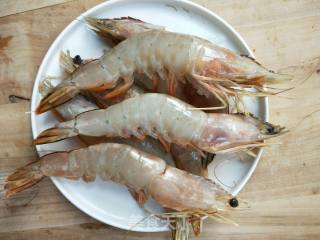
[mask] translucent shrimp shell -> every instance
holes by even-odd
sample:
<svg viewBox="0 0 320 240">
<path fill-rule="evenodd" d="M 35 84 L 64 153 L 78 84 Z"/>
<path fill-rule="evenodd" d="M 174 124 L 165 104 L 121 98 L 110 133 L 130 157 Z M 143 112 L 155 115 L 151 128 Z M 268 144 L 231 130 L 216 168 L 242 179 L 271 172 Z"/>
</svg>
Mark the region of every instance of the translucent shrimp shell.
<svg viewBox="0 0 320 240">
<path fill-rule="evenodd" d="M 215 152 L 222 148 L 226 148 L 263 140 L 268 135 L 276 135 L 281 129 L 276 129 L 273 125 L 262 122 L 250 116 L 224 114 L 216 113 L 208 114 L 199 110 L 192 110 L 191 106 L 173 97 L 162 94 L 149 93 L 129 99 L 112 106 L 107 109 L 90 111 L 79 115 L 73 120 L 60 123 L 54 128 L 46 130 L 38 136 L 34 143 L 41 143 L 53 141 L 77 135 L 85 135 L 90 136 L 127 137 L 134 136 L 138 138 L 142 138 L 147 135 L 163 140 L 169 143 L 175 143 L 187 147 L 192 147 L 209 152 Z M 273 128 L 267 133 L 267 127 Z"/>
<path fill-rule="evenodd" d="M 40 169 L 43 174 L 47 176 L 56 176 L 78 178 L 86 176 L 94 177 L 98 176 L 106 181 L 110 180 L 125 185 L 131 190 L 136 192 L 143 191 L 147 196 L 151 196 L 162 206 L 177 210 L 196 209 L 212 210 L 225 208 L 228 204 L 229 195 L 212 182 L 206 179 L 166 165 L 165 161 L 157 157 L 144 153 L 124 144 L 106 143 L 105 144 L 93 145 L 89 147 L 73 151 L 69 153 L 56 153 L 45 156 L 41 159 L 41 165 Z"/>
</svg>

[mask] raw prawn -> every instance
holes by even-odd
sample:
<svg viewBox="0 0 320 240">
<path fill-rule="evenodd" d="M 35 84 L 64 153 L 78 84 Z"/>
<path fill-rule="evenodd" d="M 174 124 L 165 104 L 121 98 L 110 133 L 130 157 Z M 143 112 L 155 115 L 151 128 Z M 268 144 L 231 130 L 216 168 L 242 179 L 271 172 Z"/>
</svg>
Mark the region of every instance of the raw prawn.
<svg viewBox="0 0 320 240">
<path fill-rule="evenodd" d="M 158 139 L 165 145 L 175 143 L 184 147 L 190 147 L 202 151 L 214 153 L 220 151 L 228 151 L 260 145 L 262 140 L 275 136 L 281 133 L 284 128 L 263 122 L 251 116 L 214 113 L 206 113 L 200 110 L 194 110 L 192 106 L 187 104 L 180 100 L 164 94 L 149 93 L 125 100 L 106 109 L 96 110 L 91 111 L 80 114 L 73 120 L 60 123 L 53 128 L 44 131 L 34 140 L 34 144 L 42 144 L 52 142 L 79 135 L 92 136 L 101 136 L 114 137 L 118 136 L 126 138 L 134 136 L 142 140 L 146 134 Z"/>
<path fill-rule="evenodd" d="M 45 112 L 69 100 L 83 90 L 97 92 L 112 89 L 104 98 L 113 98 L 126 92 L 134 82 L 133 73 L 143 73 L 153 80 L 155 90 L 162 80 L 167 82 L 167 92 L 172 95 L 175 93 L 177 82 L 183 83 L 188 82 L 194 86 L 200 94 L 207 96 L 215 95 L 223 104 L 220 108 L 226 108 L 229 96 L 238 97 L 239 94 L 245 93 L 257 95 L 265 95 L 261 85 L 275 83 L 289 79 L 288 75 L 280 75 L 268 70 L 249 58 L 240 56 L 224 48 L 218 46 L 206 40 L 194 36 L 158 30 L 151 30 L 133 36 L 117 45 L 98 59 L 84 65 L 78 69 L 67 79 L 62 82 L 50 93 L 42 99 L 36 110 L 38 114 Z M 254 87 L 259 93 L 253 93 L 247 89 Z"/>
<path fill-rule="evenodd" d="M 235 198 L 234 198 L 211 181 L 206 179 L 169 166 L 162 159 L 137 150 L 127 145 L 112 143 L 104 143 L 68 152 L 57 152 L 43 156 L 40 160 L 29 164 L 17 170 L 12 174 L 6 178 L 4 188 L 8 197 L 26 189 L 37 183 L 46 176 L 62 177 L 72 179 L 78 179 L 82 178 L 86 181 L 92 181 L 98 176 L 106 181 L 110 180 L 123 185 L 127 186 L 130 191 L 135 192 L 135 198 L 142 206 L 150 196 L 161 205 L 161 206 L 183 212 L 176 212 L 180 215 L 191 216 L 194 221 L 196 217 L 196 223 L 200 224 L 203 215 L 212 217 L 218 220 L 224 220 L 219 213 L 220 210 L 227 210 L 239 204 L 234 205 Z M 194 228 L 199 232 L 200 226 Z"/>
</svg>

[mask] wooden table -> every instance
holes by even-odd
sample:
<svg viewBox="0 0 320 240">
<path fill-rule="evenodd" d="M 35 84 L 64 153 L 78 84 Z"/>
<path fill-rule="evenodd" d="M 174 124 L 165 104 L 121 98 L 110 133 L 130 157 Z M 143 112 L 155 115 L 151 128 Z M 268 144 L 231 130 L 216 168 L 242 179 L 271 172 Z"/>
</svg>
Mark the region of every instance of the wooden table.
<svg viewBox="0 0 320 240">
<path fill-rule="evenodd" d="M 320 111 L 320 67 L 319 63 L 320 51 L 320 1 L 315 0 L 293 1 L 267 0 L 225 1 L 195 0 L 200 4 L 215 12 L 234 26 L 253 49 L 257 58 L 265 65 L 274 69 L 283 69 L 295 73 L 301 81 L 309 76 L 308 80 L 299 85 L 295 82 L 296 88 L 270 100 L 271 121 L 288 126 L 292 130 L 281 138 L 282 145 L 273 145 L 267 148 L 252 178 L 241 193 L 240 197 L 249 201 L 250 209 L 236 211 L 231 217 L 241 225 L 238 227 L 210 222 L 206 223 L 201 239 L 320 239 Z M 0 186 L 5 177 L 16 168 L 36 158 L 36 153 L 31 143 L 30 115 L 29 110 L 31 92 L 36 73 L 46 51 L 56 37 L 70 21 L 83 12 L 102 1 L 98 0 L 0 0 L 0 160 Z M 0 199 L 0 239 L 126 239 L 168 239 L 170 235 L 166 233 L 147 234 L 128 232 L 99 223 L 78 210 L 63 197 L 47 178 L 34 190 L 28 193 L 22 198 L 11 201 Z M 30 201 L 35 193 L 36 197 Z"/>
</svg>

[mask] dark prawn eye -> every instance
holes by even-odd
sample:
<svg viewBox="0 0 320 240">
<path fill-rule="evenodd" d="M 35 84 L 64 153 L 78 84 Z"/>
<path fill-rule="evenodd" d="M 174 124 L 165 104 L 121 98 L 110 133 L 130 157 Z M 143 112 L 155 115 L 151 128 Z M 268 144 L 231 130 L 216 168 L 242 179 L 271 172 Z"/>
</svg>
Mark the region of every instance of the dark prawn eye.
<svg viewBox="0 0 320 240">
<path fill-rule="evenodd" d="M 83 60 L 81 59 L 80 55 L 76 55 L 73 59 L 73 63 L 79 65 L 81 64 Z"/>
<path fill-rule="evenodd" d="M 229 203 L 232 208 L 235 208 L 239 206 L 239 203 L 237 199 L 235 198 L 233 198 L 229 200 Z"/>
</svg>

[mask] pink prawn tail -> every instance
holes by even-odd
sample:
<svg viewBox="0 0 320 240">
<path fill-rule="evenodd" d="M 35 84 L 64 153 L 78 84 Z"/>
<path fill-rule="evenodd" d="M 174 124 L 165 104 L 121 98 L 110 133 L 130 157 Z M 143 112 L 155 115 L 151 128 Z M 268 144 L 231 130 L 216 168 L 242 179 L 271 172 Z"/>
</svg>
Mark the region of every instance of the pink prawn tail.
<svg viewBox="0 0 320 240">
<path fill-rule="evenodd" d="M 38 135 L 36 139 L 33 140 L 33 145 L 37 145 L 55 142 L 78 135 L 72 128 L 61 128 L 55 127 L 57 128 L 52 128 L 45 130 Z"/>
<path fill-rule="evenodd" d="M 30 163 L 23 167 L 18 169 L 13 173 L 6 178 L 5 181 L 4 189 L 5 191 L 5 195 L 7 198 L 17 193 L 27 189 L 41 181 L 45 176 L 40 170 L 40 161 L 36 161 Z"/>
<path fill-rule="evenodd" d="M 54 89 L 53 92 L 49 93 L 47 96 L 42 99 L 39 105 L 36 110 L 36 113 L 39 114 L 43 113 L 52 109 L 68 101 L 75 96 L 80 92 L 79 88 L 75 86 L 69 85 L 70 86 L 66 86 Z"/>
<path fill-rule="evenodd" d="M 108 41 L 112 41 L 113 45 L 115 45 L 124 40 L 134 35 L 147 31 L 156 29 L 159 30 L 164 30 L 164 27 L 155 25 L 148 23 L 142 21 L 138 19 L 130 17 L 125 17 L 109 19 L 107 18 L 98 18 L 86 17 L 85 21 L 89 28 L 96 33 L 101 37 Z"/>
<path fill-rule="evenodd" d="M 93 31 L 101 37 L 115 45 L 124 40 L 124 38 L 120 35 L 115 33 L 115 26 L 114 22 L 110 19 L 101 19 L 89 17 L 88 16 L 85 20 L 86 23 L 92 31 Z"/>
</svg>

